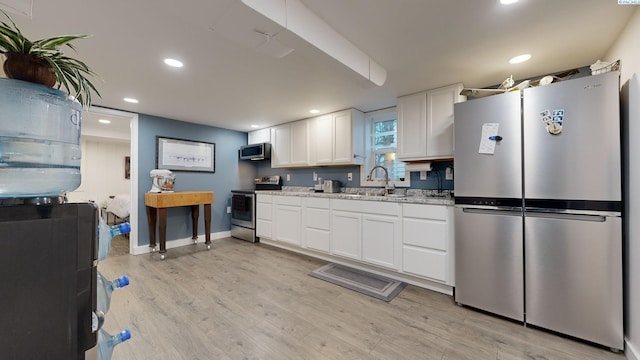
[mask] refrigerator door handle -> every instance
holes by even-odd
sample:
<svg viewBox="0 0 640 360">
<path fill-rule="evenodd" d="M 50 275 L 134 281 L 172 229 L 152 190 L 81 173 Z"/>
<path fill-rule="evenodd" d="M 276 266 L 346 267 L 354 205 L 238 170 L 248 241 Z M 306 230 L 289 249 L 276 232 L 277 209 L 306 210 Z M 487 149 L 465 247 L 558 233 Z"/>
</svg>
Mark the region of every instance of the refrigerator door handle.
<svg viewBox="0 0 640 360">
<path fill-rule="evenodd" d="M 478 214 L 495 215 L 518 216 L 522 216 L 522 209 L 520 208 L 509 209 L 501 208 L 472 208 L 464 207 L 462 209 L 463 213 L 471 213 Z"/>
<path fill-rule="evenodd" d="M 552 219 L 567 220 L 581 221 L 596 222 L 605 222 L 607 218 L 606 216 L 600 215 L 576 214 L 562 213 L 539 212 L 530 211 L 525 211 L 525 217 L 548 218 Z"/>
</svg>

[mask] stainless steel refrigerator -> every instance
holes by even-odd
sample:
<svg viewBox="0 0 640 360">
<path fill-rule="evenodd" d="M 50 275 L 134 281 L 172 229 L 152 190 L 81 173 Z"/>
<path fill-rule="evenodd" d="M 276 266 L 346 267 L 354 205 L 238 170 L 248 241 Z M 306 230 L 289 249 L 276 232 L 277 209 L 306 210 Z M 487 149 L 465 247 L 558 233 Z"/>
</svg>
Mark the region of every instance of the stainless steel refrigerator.
<svg viewBox="0 0 640 360">
<path fill-rule="evenodd" d="M 622 292 L 622 220 L 620 120 L 619 115 L 619 72 L 610 72 L 468 101 L 455 105 L 455 228 L 456 302 L 616 349 L 623 349 Z"/>
</svg>

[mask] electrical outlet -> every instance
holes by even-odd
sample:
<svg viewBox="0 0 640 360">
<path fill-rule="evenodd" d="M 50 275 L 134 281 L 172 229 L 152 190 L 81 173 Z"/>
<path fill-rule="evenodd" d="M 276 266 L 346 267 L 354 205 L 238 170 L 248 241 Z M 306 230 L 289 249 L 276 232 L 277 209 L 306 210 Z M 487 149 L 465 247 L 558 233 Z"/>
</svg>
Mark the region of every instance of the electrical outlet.
<svg viewBox="0 0 640 360">
<path fill-rule="evenodd" d="M 427 180 L 427 172 L 425 171 L 420 171 L 420 180 Z"/>
<path fill-rule="evenodd" d="M 453 180 L 453 168 L 447 166 L 445 174 L 445 179 L 448 180 Z"/>
<path fill-rule="evenodd" d="M 317 177 L 318 177 L 316 172 L 314 170 L 313 175 L 313 181 L 317 181 Z"/>
<path fill-rule="evenodd" d="M 229 206 L 227 206 L 226 211 L 229 215 L 231 212 L 231 207 Z"/>
<path fill-rule="evenodd" d="M 347 179 L 348 181 L 352 181 L 353 178 L 352 173 L 348 173 L 347 175 Z"/>
<path fill-rule="evenodd" d="M 290 181 L 291 177 L 290 178 L 290 174 L 286 174 L 286 181 Z"/>
</svg>

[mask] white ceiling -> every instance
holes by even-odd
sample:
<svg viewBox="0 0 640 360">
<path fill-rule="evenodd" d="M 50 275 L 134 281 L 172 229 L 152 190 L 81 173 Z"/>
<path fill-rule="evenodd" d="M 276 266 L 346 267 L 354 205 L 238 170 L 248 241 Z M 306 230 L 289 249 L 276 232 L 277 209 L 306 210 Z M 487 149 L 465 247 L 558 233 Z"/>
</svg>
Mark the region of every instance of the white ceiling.
<svg viewBox="0 0 640 360">
<path fill-rule="evenodd" d="M 96 84 L 103 97 L 94 99 L 95 105 L 249 132 L 251 124 L 269 126 L 309 117 L 308 109 L 317 108 L 323 113 L 354 107 L 366 112 L 395 105 L 395 97 L 459 82 L 468 87 L 483 87 L 498 83 L 510 76 L 521 79 L 591 64 L 604 55 L 637 7 L 618 5 L 616 0 L 522 0 L 514 5 L 503 6 L 496 0 L 299 0 L 308 8 L 387 70 L 387 82 L 379 88 L 286 30 L 277 35 L 280 42 L 295 49 L 291 54 L 279 59 L 254 50 L 265 39 L 253 30 L 269 33 L 280 31 L 279 27 L 238 0 L 147 0 L 125 1 L 81 0 L 34 0 L 32 17 L 12 15 L 26 36 L 34 39 L 64 34 L 93 34 L 91 38 L 77 42 L 78 55 L 103 78 Z M 529 52 L 534 56 L 528 63 L 508 65 L 508 58 Z M 177 58 L 186 64 L 180 70 L 163 65 L 164 57 Z M 140 99 L 139 105 L 121 101 L 125 96 Z"/>
</svg>

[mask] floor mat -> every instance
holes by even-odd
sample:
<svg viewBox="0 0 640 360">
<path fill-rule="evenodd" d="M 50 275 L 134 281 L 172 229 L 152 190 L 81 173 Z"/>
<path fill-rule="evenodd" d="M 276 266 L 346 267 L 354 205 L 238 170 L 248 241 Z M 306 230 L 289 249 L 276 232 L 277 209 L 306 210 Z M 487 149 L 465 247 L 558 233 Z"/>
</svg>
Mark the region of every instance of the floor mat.
<svg viewBox="0 0 640 360">
<path fill-rule="evenodd" d="M 407 285 L 406 283 L 356 269 L 337 264 L 331 263 L 309 273 L 310 276 L 350 289 L 375 298 L 389 302 Z"/>
</svg>

